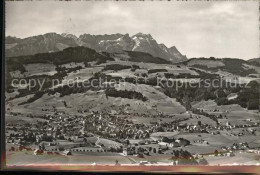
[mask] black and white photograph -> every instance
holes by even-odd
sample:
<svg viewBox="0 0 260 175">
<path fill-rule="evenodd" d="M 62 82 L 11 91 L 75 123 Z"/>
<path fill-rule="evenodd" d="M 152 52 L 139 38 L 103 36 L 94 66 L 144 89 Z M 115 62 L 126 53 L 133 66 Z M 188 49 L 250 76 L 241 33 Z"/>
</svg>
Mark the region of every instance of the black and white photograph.
<svg viewBox="0 0 260 175">
<path fill-rule="evenodd" d="M 77 169 L 88 167 L 95 169 L 121 167 L 121 171 L 142 167 L 147 171 L 157 167 L 160 171 L 183 166 L 201 167 L 226 166 L 255 166 L 251 170 L 259 173 L 260 157 L 260 83 L 259 0 L 237 1 L 191 1 L 74 1 L 36 0 L 28 1 L 5 1 L 5 123 L 6 167 L 11 169 L 17 167 L 43 167 L 55 170 L 73 166 Z"/>
</svg>

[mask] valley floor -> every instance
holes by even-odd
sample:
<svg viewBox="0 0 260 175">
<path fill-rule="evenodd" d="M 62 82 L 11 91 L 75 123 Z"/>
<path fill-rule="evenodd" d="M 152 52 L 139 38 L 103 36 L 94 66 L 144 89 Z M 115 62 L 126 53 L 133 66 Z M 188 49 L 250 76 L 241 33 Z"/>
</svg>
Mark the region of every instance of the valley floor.
<svg viewBox="0 0 260 175">
<path fill-rule="evenodd" d="M 112 156 L 90 155 L 72 155 L 68 156 L 62 155 L 33 155 L 33 152 L 27 151 L 29 152 L 7 152 L 7 166 L 26 166 L 49 165 L 53 165 L 57 164 L 58 165 L 114 165 L 117 160 L 119 164 L 124 165 L 139 165 L 143 162 L 147 162 L 143 165 L 173 165 L 172 160 L 168 160 L 172 157 L 169 155 L 164 155 L 146 156 L 143 158 L 139 158 L 135 156 L 130 156 L 116 155 Z M 228 165 L 260 165 L 260 154 L 255 153 L 241 152 L 237 151 L 239 152 L 235 152 L 235 156 L 231 157 L 223 156 L 203 156 L 208 161 L 209 165 L 223 165 L 221 166 Z"/>
</svg>

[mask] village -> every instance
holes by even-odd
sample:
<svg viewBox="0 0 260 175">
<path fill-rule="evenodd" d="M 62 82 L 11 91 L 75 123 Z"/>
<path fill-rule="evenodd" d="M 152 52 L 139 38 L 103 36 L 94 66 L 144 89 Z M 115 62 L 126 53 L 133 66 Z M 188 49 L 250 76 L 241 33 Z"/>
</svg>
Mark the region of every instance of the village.
<svg viewBox="0 0 260 175">
<path fill-rule="evenodd" d="M 11 145 L 8 150 L 9 152 L 24 151 L 31 151 L 31 154 L 36 156 L 44 154 L 51 155 L 62 155 L 66 156 L 85 155 L 89 155 L 96 156 L 100 155 L 109 156 L 135 156 L 140 159 L 149 156 L 154 157 L 162 155 L 168 155 L 174 160 L 182 155 L 182 159 L 194 159 L 196 163 L 207 164 L 202 156 L 235 156 L 234 152 L 241 151 L 248 151 L 250 148 L 247 142 L 228 143 L 220 148 L 209 152 L 190 152 L 189 148 L 194 146 L 206 147 L 212 145 L 208 141 L 200 137 L 204 134 L 215 136 L 220 135 L 222 130 L 233 136 L 241 136 L 247 134 L 254 135 L 257 127 L 259 127 L 260 122 L 252 122 L 252 124 L 240 125 L 231 124 L 227 122 L 223 124 L 214 125 L 204 124 L 203 121 L 199 121 L 195 124 L 189 124 L 189 120 L 193 118 L 199 119 L 199 115 L 190 112 L 186 112 L 189 117 L 172 120 L 171 122 L 164 122 L 164 118 L 171 117 L 160 114 L 153 116 L 143 115 L 138 117 L 147 118 L 155 118 L 157 122 L 135 123 L 129 118 L 134 114 L 123 113 L 111 114 L 96 112 L 87 112 L 79 111 L 78 115 L 69 115 L 62 111 L 54 110 L 54 115 L 45 115 L 36 117 L 44 120 L 36 123 L 14 124 L 6 123 L 6 138 L 7 144 Z M 180 133 L 182 134 L 196 134 L 199 139 L 189 139 L 181 137 Z M 236 133 L 231 131 L 237 128 L 243 128 L 244 132 Z M 26 117 L 35 118 L 31 114 Z M 255 152 L 258 154 L 260 153 L 256 148 Z M 174 165 L 179 164 L 174 161 Z M 15 116 L 20 114 L 11 114 Z"/>
</svg>

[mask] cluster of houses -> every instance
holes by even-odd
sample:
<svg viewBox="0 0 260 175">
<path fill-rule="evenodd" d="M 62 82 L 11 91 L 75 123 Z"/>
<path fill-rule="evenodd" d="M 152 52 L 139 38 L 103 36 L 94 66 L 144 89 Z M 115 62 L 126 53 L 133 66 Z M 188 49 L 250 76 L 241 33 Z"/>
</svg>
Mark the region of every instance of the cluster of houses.
<svg viewBox="0 0 260 175">
<path fill-rule="evenodd" d="M 224 146 L 223 145 L 222 150 L 244 150 L 249 149 L 249 146 L 247 142 L 241 142 L 239 143 L 234 143 L 233 145 L 229 146 Z"/>
<path fill-rule="evenodd" d="M 184 121 L 189 120 L 189 118 L 179 118 L 169 122 L 164 122 L 162 116 L 157 121 L 146 124 L 143 123 L 139 124 L 135 123 L 129 118 L 129 114 L 115 114 L 95 112 L 91 112 L 78 115 L 64 114 L 66 113 L 56 111 L 55 115 L 45 115 L 38 118 L 42 119 L 35 123 L 17 124 L 7 124 L 6 127 L 7 133 L 6 138 L 8 143 L 26 146 L 34 144 L 39 145 L 39 150 L 43 150 L 49 152 L 67 151 L 68 156 L 71 152 L 88 153 L 107 153 L 111 152 L 120 153 L 124 155 L 141 154 L 147 155 L 154 154 L 159 154 L 169 149 L 177 147 L 184 147 L 190 144 L 190 141 L 182 138 L 164 137 L 160 139 L 151 139 L 151 134 L 157 132 L 169 132 L 176 131 L 190 133 L 202 133 L 221 134 L 218 130 L 232 128 L 234 127 L 230 124 L 213 126 L 199 122 L 196 124 L 188 124 Z M 122 147 L 118 148 L 107 147 L 100 144 L 96 144 L 96 140 L 90 141 L 94 137 L 98 137 L 117 142 L 123 145 Z M 232 150 L 247 149 L 248 145 L 245 143 L 239 143 L 226 148 L 221 148 L 224 150 Z M 199 144 L 208 145 L 209 143 L 204 140 L 197 140 L 191 144 Z M 126 143 L 127 139 L 140 140 L 137 144 Z M 69 142 L 69 144 L 62 145 L 56 140 L 61 140 Z M 259 126 L 259 122 L 252 125 L 247 125 L 244 127 Z M 157 145 L 157 148 L 153 148 L 149 146 L 150 144 Z M 255 129 L 250 129 L 247 131 L 254 133 Z M 150 116 L 142 115 L 142 117 L 148 117 Z M 143 145 L 147 145 L 147 147 L 141 146 Z M 34 116 L 27 116 L 32 118 Z"/>
<path fill-rule="evenodd" d="M 190 144 L 190 141 L 187 140 L 182 138 L 175 139 L 172 137 L 163 137 L 161 141 L 157 144 L 161 146 L 171 147 L 169 148 L 178 147 L 182 147 L 186 146 Z"/>
</svg>

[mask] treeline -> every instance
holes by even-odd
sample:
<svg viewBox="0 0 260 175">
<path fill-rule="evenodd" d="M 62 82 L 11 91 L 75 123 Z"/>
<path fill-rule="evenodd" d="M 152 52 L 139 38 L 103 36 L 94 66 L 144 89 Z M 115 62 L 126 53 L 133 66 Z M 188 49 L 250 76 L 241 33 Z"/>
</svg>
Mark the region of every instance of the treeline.
<svg viewBox="0 0 260 175">
<path fill-rule="evenodd" d="M 73 72 L 73 71 L 81 69 L 79 66 L 75 68 L 70 68 L 65 71 L 65 69 L 60 67 L 60 65 L 72 62 L 84 62 L 85 66 L 88 66 L 88 62 L 96 61 L 97 65 L 98 64 L 104 63 L 109 60 L 111 61 L 115 60 L 107 55 L 101 54 L 92 49 L 84 47 L 70 47 L 72 48 L 67 48 L 62 51 L 51 53 L 44 53 L 26 56 L 12 57 L 10 57 L 6 58 L 6 82 L 5 80 L 6 85 L 5 86 L 8 92 L 12 92 L 13 90 L 11 86 L 12 78 L 10 74 L 10 72 L 18 70 L 22 73 L 26 72 L 26 71 L 23 65 L 25 64 L 42 63 L 46 63 L 50 64 L 51 63 L 57 66 L 57 69 L 58 73 L 51 78 L 62 78 L 68 74 L 65 73 Z M 31 77 L 29 78 L 33 78 L 35 77 Z"/>
<path fill-rule="evenodd" d="M 131 71 L 136 71 L 134 70 L 139 69 L 141 68 L 137 65 L 128 65 L 114 64 L 108 64 L 110 65 L 106 65 L 104 69 L 105 70 L 112 70 L 117 71 L 127 69 L 131 69 Z"/>
<path fill-rule="evenodd" d="M 62 81 L 63 77 L 67 75 L 67 73 L 65 72 L 58 72 L 52 76 L 48 75 L 40 75 L 23 78 L 28 85 L 30 82 L 30 80 L 35 80 L 36 82 L 35 84 L 31 84 L 31 86 L 29 86 L 23 89 L 18 89 L 19 94 L 14 97 L 15 98 L 23 97 L 31 94 L 35 94 L 39 92 L 48 92 L 50 88 L 51 88 L 53 84 L 53 80 L 57 80 L 60 82 Z M 10 83 L 9 87 L 11 88 L 8 90 L 12 90 L 13 88 Z M 42 86 L 41 86 L 39 82 L 43 83 L 42 84 Z M 18 81 L 20 80 L 19 78 Z"/>
<path fill-rule="evenodd" d="M 108 60 L 113 61 L 114 59 L 108 56 L 99 53 L 92 49 L 80 46 L 81 47 L 70 47 L 58 52 L 48 53 L 44 53 L 26 56 L 12 57 L 7 58 L 6 62 L 7 68 L 8 66 L 8 71 L 12 71 L 19 70 L 24 71 L 23 67 L 22 66 L 23 64 L 44 63 L 52 63 L 56 65 L 60 65 L 72 62 L 83 62 L 86 64 L 89 62 L 95 61 L 98 63 L 102 63 L 108 61 Z"/>
<path fill-rule="evenodd" d="M 187 73 L 181 73 L 177 75 L 175 75 L 171 73 L 165 73 L 164 76 L 165 74 L 165 78 L 171 78 L 175 79 L 176 77 L 176 79 L 181 78 L 200 78 L 200 76 L 198 75 L 194 75 Z"/>
<path fill-rule="evenodd" d="M 107 96 L 114 97 L 118 97 L 131 99 L 135 99 L 145 101 L 149 100 L 139 92 L 133 91 L 121 90 L 117 90 L 113 88 L 109 88 L 107 89 L 106 89 L 105 93 L 107 98 L 109 97 Z"/>
<path fill-rule="evenodd" d="M 78 84 L 71 84 L 59 86 L 54 89 L 52 89 L 48 91 L 48 95 L 54 95 L 55 93 L 59 93 L 61 98 L 62 97 L 68 95 L 79 93 L 83 93 L 88 91 L 90 88 L 90 87 L 86 85 L 81 82 L 76 83 Z"/>
<path fill-rule="evenodd" d="M 131 66 L 118 64 L 109 64 L 111 65 L 106 65 L 104 69 L 105 70 L 112 70 L 117 71 L 125 69 L 128 69 L 133 68 Z"/>
<path fill-rule="evenodd" d="M 215 115 L 212 115 L 207 113 L 202 110 L 197 109 L 193 108 L 191 108 L 192 112 L 195 114 L 202 115 L 211 119 L 216 122 L 217 125 L 219 125 L 218 119 L 217 119 Z"/>
<path fill-rule="evenodd" d="M 191 153 L 186 150 L 185 151 L 181 149 L 182 150 L 173 150 L 173 153 L 171 154 L 175 155 L 171 157 L 170 160 L 172 160 L 174 164 L 179 165 L 197 165 L 198 163 L 194 157 L 193 157 Z"/>
<path fill-rule="evenodd" d="M 190 103 L 194 101 L 199 101 L 206 100 L 204 101 L 213 100 L 219 105 L 239 104 L 241 106 L 250 110 L 258 110 L 260 105 L 259 101 L 260 97 L 260 90 L 259 92 L 260 87 L 259 83 L 255 81 L 250 82 L 247 86 L 237 85 L 223 81 L 218 83 L 222 83 L 222 87 L 220 84 L 216 85 L 216 87 L 212 85 L 208 86 L 204 83 L 196 83 L 192 85 L 181 86 L 182 84 L 177 82 L 173 87 L 167 87 L 167 84 L 163 88 L 165 94 L 170 97 L 175 98 L 180 102 L 182 102 L 185 107 L 189 109 L 191 108 Z M 230 100 L 227 99 L 227 96 L 232 93 L 236 93 L 238 96 L 237 98 Z"/>
<path fill-rule="evenodd" d="M 134 62 L 140 62 L 149 63 L 166 64 L 172 64 L 171 62 L 162 58 L 152 56 L 151 54 L 142 52 L 132 51 L 126 51 L 128 54 L 130 58 L 127 60 Z"/>
<path fill-rule="evenodd" d="M 69 73 L 74 72 L 78 70 L 83 69 L 83 67 L 82 66 L 78 66 L 71 68 L 61 67 L 63 66 L 57 65 L 55 70 L 58 72 L 64 72 Z"/>
<path fill-rule="evenodd" d="M 233 104 L 238 104 L 241 106 L 250 110 L 259 110 L 260 108 L 260 101 L 259 103 L 260 95 L 260 85 L 259 83 L 255 81 L 251 81 L 247 86 L 240 91 L 238 93 L 238 97 L 235 99 L 230 100 L 228 103 Z"/>
<path fill-rule="evenodd" d="M 237 93 L 237 98 L 229 100 L 227 99 L 226 94 L 225 94 L 221 96 L 214 101 L 216 101 L 218 105 L 226 105 L 235 104 L 239 104 L 241 107 L 246 108 L 249 110 L 259 110 L 260 106 L 260 101 L 259 103 L 260 95 L 260 84 L 255 81 L 251 81 L 248 85 L 243 88 L 240 89 Z"/>
<path fill-rule="evenodd" d="M 168 70 L 164 69 L 152 69 L 148 70 L 149 75 L 151 73 L 164 72 L 168 72 Z"/>
<path fill-rule="evenodd" d="M 35 93 L 33 97 L 29 98 L 27 101 L 17 104 L 20 105 L 21 105 L 34 102 L 35 101 L 43 96 L 45 92 L 40 91 L 36 93 Z"/>
<path fill-rule="evenodd" d="M 40 98 L 39 95 L 40 94 L 44 92 L 48 92 L 50 88 L 51 88 L 53 84 L 53 80 L 58 80 L 60 83 L 63 79 L 63 78 L 67 76 L 69 72 L 74 72 L 78 70 L 82 69 L 82 66 L 78 66 L 73 68 L 67 68 L 59 66 L 57 66 L 56 69 L 57 73 L 52 76 L 48 75 L 39 75 L 23 78 L 28 84 L 32 78 L 33 79 L 37 81 L 37 83 L 32 86 L 29 86 L 26 88 L 22 89 L 18 89 L 19 94 L 14 97 L 16 98 L 23 97 L 31 94 L 35 94 L 35 98 L 34 96 L 31 100 L 26 102 L 27 103 L 33 102 L 36 99 Z M 74 89 L 72 88 L 65 88 L 68 86 L 64 86 L 63 91 L 59 89 L 58 89 L 61 94 L 68 95 L 71 90 L 67 90 L 70 89 Z M 12 92 L 14 91 L 14 87 L 11 86 L 11 82 L 12 78 L 11 77 L 8 83 L 9 83 L 6 87 L 7 92 Z M 40 85 L 38 82 L 42 82 L 42 87 L 40 87 Z M 75 90 L 79 91 L 78 89 Z M 19 78 L 18 81 L 20 80 Z"/>
<path fill-rule="evenodd" d="M 195 67 L 200 68 L 205 70 L 217 72 L 219 69 L 223 71 L 231 73 L 235 75 L 244 76 L 248 76 L 249 74 L 253 74 L 257 73 L 254 69 L 250 68 L 245 68 L 244 64 L 253 64 L 244 60 L 231 58 L 215 59 L 214 57 L 209 60 L 215 60 L 220 61 L 225 64 L 223 65 L 225 66 L 217 67 L 212 67 L 208 68 L 207 66 L 198 64 L 193 65 L 192 67 Z M 205 61 L 210 59 L 200 58 L 198 58 L 202 60 L 204 59 Z M 191 61 L 191 59 L 185 63 L 186 64 L 190 61 Z"/>
</svg>

